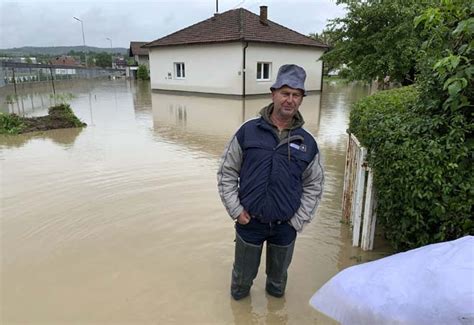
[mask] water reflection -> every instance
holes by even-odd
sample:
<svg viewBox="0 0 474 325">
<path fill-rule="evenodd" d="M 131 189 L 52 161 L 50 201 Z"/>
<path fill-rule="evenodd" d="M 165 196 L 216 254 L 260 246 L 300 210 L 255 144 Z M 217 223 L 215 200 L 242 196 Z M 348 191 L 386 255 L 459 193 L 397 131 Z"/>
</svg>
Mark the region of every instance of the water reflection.
<svg viewBox="0 0 474 325">
<path fill-rule="evenodd" d="M 70 128 L 64 129 L 52 130 L 44 132 L 34 132 L 18 135 L 0 135 L 0 148 L 9 148 L 14 147 L 18 148 L 24 146 L 29 142 L 33 140 L 50 140 L 54 143 L 66 149 L 72 148 L 77 138 L 83 130 L 83 128 Z"/>
<path fill-rule="evenodd" d="M 153 115 L 153 124 L 156 137 L 158 141 L 168 141 L 213 156 L 219 156 L 222 152 L 225 145 L 243 122 L 257 116 L 261 108 L 271 103 L 271 95 L 245 98 L 187 95 L 154 92 L 151 94 Z M 306 122 L 305 127 L 317 131 L 320 117 L 320 93 L 314 93 L 306 96 L 300 109 Z"/>
<path fill-rule="evenodd" d="M 130 90 L 133 95 L 133 103 L 135 111 L 139 111 L 146 110 L 150 109 L 151 105 L 151 96 L 150 81 L 143 81 L 137 80 L 139 81 L 127 83 L 130 85 Z"/>
<path fill-rule="evenodd" d="M 234 319 L 234 324 L 238 325 L 255 324 L 286 324 L 289 322 L 287 306 L 287 299 L 284 297 L 278 299 L 262 293 L 263 297 L 252 298 L 251 296 L 240 301 L 236 301 L 230 298 L 230 303 Z M 258 300 L 256 301 L 252 302 L 252 300 Z"/>
<path fill-rule="evenodd" d="M 268 312 L 265 320 L 265 324 L 288 324 L 288 319 L 287 302 L 285 297 L 278 299 L 273 298 L 267 295 L 267 308 Z"/>
<path fill-rule="evenodd" d="M 236 301 L 232 299 L 229 299 L 230 304 L 232 312 L 234 322 L 233 323 L 237 325 L 256 324 L 262 323 L 260 322 L 261 316 L 259 313 L 254 312 L 252 305 L 252 297 L 249 297 L 241 301 Z"/>
</svg>

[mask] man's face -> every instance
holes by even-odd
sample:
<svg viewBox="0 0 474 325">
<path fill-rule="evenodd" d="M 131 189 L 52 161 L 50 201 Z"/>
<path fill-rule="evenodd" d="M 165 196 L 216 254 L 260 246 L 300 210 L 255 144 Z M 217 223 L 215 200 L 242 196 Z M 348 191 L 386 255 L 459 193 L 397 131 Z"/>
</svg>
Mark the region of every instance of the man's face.
<svg viewBox="0 0 474 325">
<path fill-rule="evenodd" d="M 273 115 L 275 114 L 282 118 L 286 119 L 291 118 L 297 113 L 298 109 L 302 102 L 303 98 L 303 91 L 299 89 L 290 88 L 290 87 L 285 86 L 283 87 L 272 91 L 272 98 L 274 105 Z"/>
</svg>

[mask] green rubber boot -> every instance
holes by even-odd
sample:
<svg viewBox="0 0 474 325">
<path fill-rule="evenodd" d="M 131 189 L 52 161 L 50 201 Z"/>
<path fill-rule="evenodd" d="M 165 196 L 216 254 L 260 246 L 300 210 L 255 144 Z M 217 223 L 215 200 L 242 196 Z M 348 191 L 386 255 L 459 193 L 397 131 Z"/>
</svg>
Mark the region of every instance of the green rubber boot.
<svg viewBox="0 0 474 325">
<path fill-rule="evenodd" d="M 286 246 L 281 246 L 267 243 L 266 272 L 267 276 L 266 285 L 266 292 L 272 296 L 280 298 L 284 295 L 287 281 L 287 271 L 291 262 L 295 244 L 295 240 L 292 243 Z"/>
<path fill-rule="evenodd" d="M 260 263 L 262 248 L 263 245 L 257 245 L 246 243 L 236 232 L 235 251 L 235 258 L 232 272 L 231 289 L 231 295 L 235 300 L 239 300 L 249 295 L 250 289 L 257 274 Z"/>
</svg>

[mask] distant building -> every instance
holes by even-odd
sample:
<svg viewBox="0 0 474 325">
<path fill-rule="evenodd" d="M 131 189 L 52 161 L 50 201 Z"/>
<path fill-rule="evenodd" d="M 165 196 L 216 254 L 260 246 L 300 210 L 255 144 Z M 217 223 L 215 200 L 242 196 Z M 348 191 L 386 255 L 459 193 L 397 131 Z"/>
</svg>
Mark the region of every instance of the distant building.
<svg viewBox="0 0 474 325">
<path fill-rule="evenodd" d="M 149 71 L 149 54 L 147 48 L 143 48 L 141 47 L 149 42 L 145 42 L 131 41 L 130 44 L 129 53 L 129 57 L 133 58 L 136 64 L 126 68 L 126 76 L 130 78 L 136 79 L 137 75 L 138 65 L 145 65 Z"/>
<path fill-rule="evenodd" d="M 37 61 L 36 57 L 21 57 L 20 60 L 21 63 L 29 63 L 36 64 L 37 62 Z"/>
<path fill-rule="evenodd" d="M 149 42 L 141 42 L 131 41 L 130 44 L 129 52 L 129 56 L 133 58 L 137 64 L 138 65 L 145 65 L 149 70 L 149 56 L 148 49 L 146 48 L 141 47 Z"/>
<path fill-rule="evenodd" d="M 0 57 L 0 61 L 5 62 L 25 63 L 30 63 L 34 64 L 38 63 L 36 57 Z"/>
<path fill-rule="evenodd" d="M 79 61 L 77 61 L 74 57 L 65 55 L 63 55 L 54 58 L 50 60 L 50 64 L 53 65 L 62 65 L 75 66 L 79 66 L 81 65 Z"/>
<path fill-rule="evenodd" d="M 142 46 L 149 49 L 151 86 L 153 89 L 237 95 L 265 94 L 270 92 L 269 88 L 274 83 L 279 67 L 284 64 L 293 63 L 304 67 L 307 73 L 306 90 L 321 90 L 322 74 L 322 63 L 319 59 L 328 46 L 267 19 L 267 6 L 260 6 L 260 16 L 242 8 L 228 11 L 205 20 Z"/>
<path fill-rule="evenodd" d="M 127 66 L 127 62 L 124 57 L 119 57 L 114 59 L 114 67 L 118 69 L 125 69 Z"/>
</svg>

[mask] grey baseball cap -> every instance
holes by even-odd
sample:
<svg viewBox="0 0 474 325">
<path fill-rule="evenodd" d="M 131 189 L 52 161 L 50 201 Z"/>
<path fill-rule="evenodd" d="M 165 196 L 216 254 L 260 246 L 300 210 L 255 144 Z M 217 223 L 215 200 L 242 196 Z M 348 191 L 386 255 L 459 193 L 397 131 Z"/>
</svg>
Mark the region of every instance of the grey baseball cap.
<svg viewBox="0 0 474 325">
<path fill-rule="evenodd" d="M 297 65 L 293 64 L 287 64 L 280 67 L 277 77 L 276 82 L 272 85 L 270 89 L 272 90 L 278 89 L 284 86 L 287 86 L 291 88 L 303 90 L 303 94 L 306 95 L 306 92 L 304 87 L 304 83 L 306 78 L 306 74 L 305 70 L 301 67 Z"/>
</svg>

